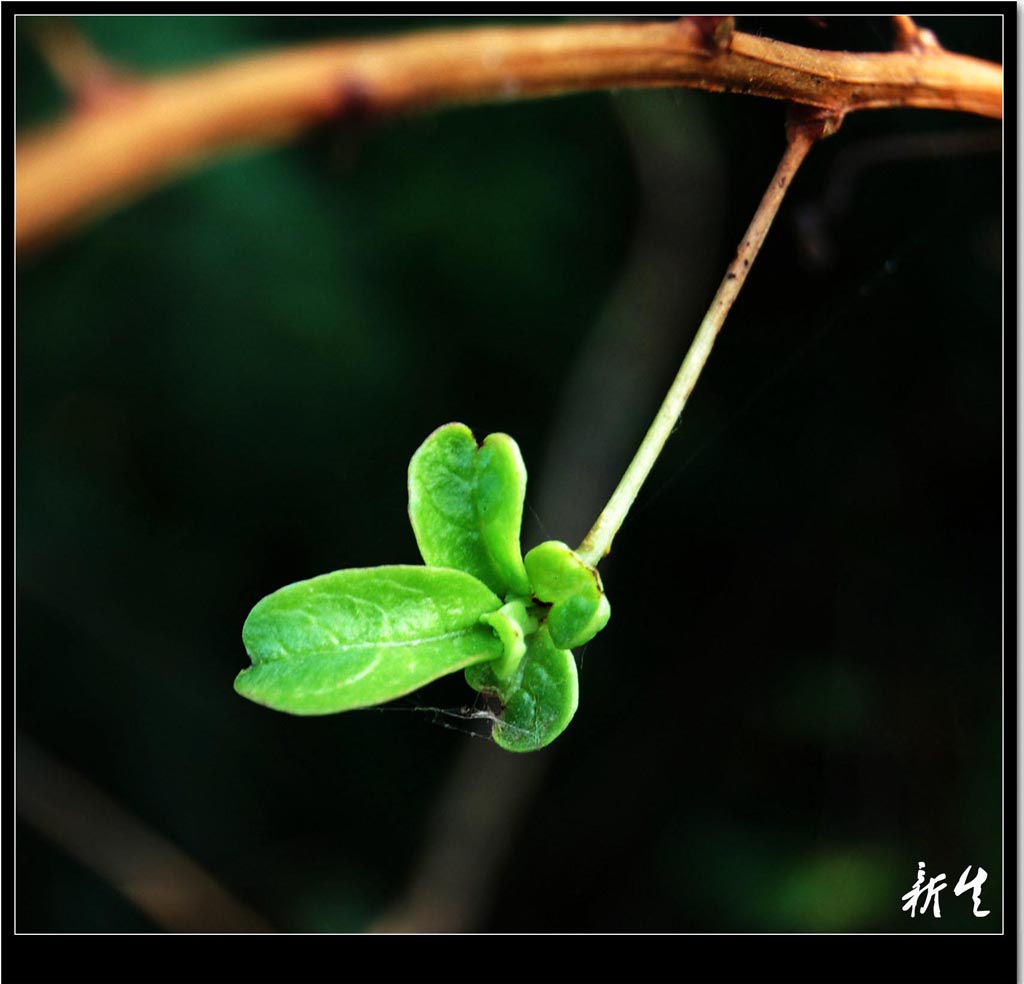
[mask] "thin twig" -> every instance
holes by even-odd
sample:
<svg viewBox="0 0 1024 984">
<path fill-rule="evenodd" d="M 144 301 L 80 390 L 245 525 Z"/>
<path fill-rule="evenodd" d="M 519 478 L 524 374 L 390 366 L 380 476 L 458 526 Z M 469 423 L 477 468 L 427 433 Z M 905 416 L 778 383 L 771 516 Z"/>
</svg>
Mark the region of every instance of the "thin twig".
<svg viewBox="0 0 1024 984">
<path fill-rule="evenodd" d="M 821 131 L 807 126 L 788 127 L 786 150 L 752 220 L 666 396 L 638 450 L 604 509 L 576 551 L 582 559 L 595 567 L 608 553 L 613 540 L 676 424 L 711 352 L 713 345 L 758 253 L 794 175 Z"/>
<path fill-rule="evenodd" d="M 319 123 L 356 117 L 393 115 L 448 105 L 510 100 L 612 88 L 678 86 L 755 95 L 826 110 L 838 118 L 854 110 L 903 106 L 961 111 L 1002 118 L 1002 71 L 999 65 L 937 49 L 858 54 L 809 49 L 731 30 L 730 18 L 690 17 L 676 22 L 571 24 L 522 28 L 502 27 L 418 34 L 378 41 L 319 44 L 248 57 L 202 70 L 139 81 L 115 103 L 72 115 L 43 130 L 19 137 L 16 158 L 17 245 L 21 248 L 53 236 L 112 203 L 137 194 L 185 166 L 231 147 L 279 142 Z"/>
</svg>

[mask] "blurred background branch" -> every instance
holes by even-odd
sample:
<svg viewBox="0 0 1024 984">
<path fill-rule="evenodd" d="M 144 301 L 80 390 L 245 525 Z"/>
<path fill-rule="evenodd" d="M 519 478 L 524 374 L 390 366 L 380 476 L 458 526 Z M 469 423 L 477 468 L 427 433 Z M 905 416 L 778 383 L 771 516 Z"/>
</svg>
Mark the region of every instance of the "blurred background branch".
<svg viewBox="0 0 1024 984">
<path fill-rule="evenodd" d="M 162 930 L 185 932 L 267 932 L 272 926 L 246 906 L 239 902 L 187 854 L 138 820 L 88 780 L 55 760 L 22 733 L 17 736 L 17 810 L 19 818 L 38 830 L 134 903 Z"/>
</svg>

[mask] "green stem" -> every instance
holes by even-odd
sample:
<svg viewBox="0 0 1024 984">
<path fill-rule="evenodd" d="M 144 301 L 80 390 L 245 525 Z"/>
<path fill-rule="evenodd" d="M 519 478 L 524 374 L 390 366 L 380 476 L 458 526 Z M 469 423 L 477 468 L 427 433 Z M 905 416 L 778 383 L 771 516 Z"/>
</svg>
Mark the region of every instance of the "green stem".
<svg viewBox="0 0 1024 984">
<path fill-rule="evenodd" d="M 814 141 L 814 137 L 798 127 L 790 131 L 786 151 L 708 310 L 673 382 L 653 422 L 634 457 L 601 514 L 576 551 L 585 562 L 595 567 L 610 551 L 612 542 L 672 431 L 711 352 L 714 342 L 764 240 L 792 179 Z"/>
</svg>

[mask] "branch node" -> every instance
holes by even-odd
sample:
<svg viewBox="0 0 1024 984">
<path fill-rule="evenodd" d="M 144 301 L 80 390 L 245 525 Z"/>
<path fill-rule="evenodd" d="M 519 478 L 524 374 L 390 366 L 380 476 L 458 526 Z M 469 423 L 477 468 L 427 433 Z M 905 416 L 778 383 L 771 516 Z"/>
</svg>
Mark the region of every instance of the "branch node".
<svg viewBox="0 0 1024 984">
<path fill-rule="evenodd" d="M 680 19 L 678 23 L 679 27 L 696 47 L 710 54 L 715 54 L 730 47 L 735 26 L 735 18 L 731 16 L 688 16 Z"/>
<path fill-rule="evenodd" d="M 792 143 L 799 138 L 813 143 L 830 136 L 837 132 L 843 121 L 846 111 L 821 108 L 790 103 L 787 108 L 786 125 L 787 141 Z"/>
<path fill-rule="evenodd" d="M 336 92 L 336 101 L 331 115 L 336 121 L 357 124 L 364 124 L 370 121 L 377 113 L 371 89 L 363 80 L 355 76 L 341 79 Z"/>
</svg>

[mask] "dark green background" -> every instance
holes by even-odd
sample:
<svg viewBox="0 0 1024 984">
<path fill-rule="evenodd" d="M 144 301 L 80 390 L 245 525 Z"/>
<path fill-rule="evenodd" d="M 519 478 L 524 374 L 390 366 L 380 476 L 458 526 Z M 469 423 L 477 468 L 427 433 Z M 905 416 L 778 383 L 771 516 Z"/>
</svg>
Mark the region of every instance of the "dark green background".
<svg viewBox="0 0 1024 984">
<path fill-rule="evenodd" d="M 427 433 L 450 419 L 517 438 L 529 469 L 527 548 L 545 537 L 578 541 L 630 457 L 782 152 L 782 107 L 752 98 L 688 92 L 618 92 L 452 111 L 320 130 L 278 150 L 232 153 L 19 262 L 17 289 L 17 729 L 186 852 L 278 929 L 363 931 L 400 899 L 431 830 L 431 813 L 469 736 L 415 710 L 301 720 L 246 703 L 230 686 L 246 660 L 239 629 L 253 603 L 284 583 L 343 567 L 417 561 L 404 503 L 406 462 Z M 913 110 L 857 114 L 809 157 L 674 436 L 603 569 L 614 617 L 582 655 L 580 708 L 515 821 L 497 834 L 505 848 L 468 929 L 503 931 L 998 931 L 1002 919 L 1001 721 L 1001 166 L 995 121 Z M 427 22 L 296 18 L 113 17 L 77 22 L 107 55 L 138 71 L 168 70 L 305 39 L 411 31 Z M 18 824 L 16 917 L 19 931 L 129 931 L 158 929 L 111 886 L 27 823 Z M 817 46 L 881 51 L 892 43 L 887 19 L 746 19 L 741 28 Z M 59 113 L 63 104 L 30 39 L 38 21 L 20 19 L 17 30 L 17 123 L 24 128 Z M 1000 60 L 1002 20 L 982 17 L 927 21 L 948 48 Z M 920 860 L 948 877 L 940 921 L 899 911 Z M 569 378 L 576 412 L 566 442 L 598 449 L 599 467 L 555 467 Z M 456 679 L 439 683 L 399 706 L 461 707 L 473 694 Z M 984 921 L 951 888 L 966 865 L 986 867 Z M 600 327 L 618 339 L 596 370 L 579 371 Z M 826 208 L 857 161 L 848 201 Z M 963 135 L 967 151 L 943 153 L 948 133 Z"/>
</svg>

